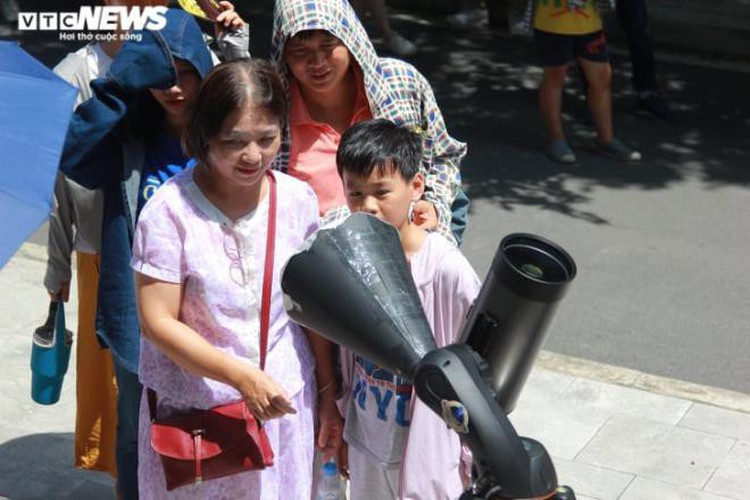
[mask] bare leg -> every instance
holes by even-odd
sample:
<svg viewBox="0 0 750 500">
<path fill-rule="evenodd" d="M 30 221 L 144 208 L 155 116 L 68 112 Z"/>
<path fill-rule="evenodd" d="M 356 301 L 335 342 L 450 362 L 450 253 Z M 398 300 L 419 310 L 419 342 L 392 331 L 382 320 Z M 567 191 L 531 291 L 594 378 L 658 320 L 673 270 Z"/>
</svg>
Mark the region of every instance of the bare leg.
<svg viewBox="0 0 750 500">
<path fill-rule="evenodd" d="M 614 138 L 612 120 L 612 107 L 611 84 L 612 71 L 609 62 L 595 62 L 581 58 L 577 58 L 588 83 L 587 100 L 588 104 L 597 133 L 597 139 L 600 144 L 610 144 Z"/>
<path fill-rule="evenodd" d="M 539 91 L 539 103 L 540 109 L 550 140 L 552 141 L 564 139 L 564 133 L 562 127 L 561 115 L 562 99 L 562 92 L 565 81 L 567 66 L 559 66 L 555 67 L 545 67 L 543 78 Z"/>
</svg>

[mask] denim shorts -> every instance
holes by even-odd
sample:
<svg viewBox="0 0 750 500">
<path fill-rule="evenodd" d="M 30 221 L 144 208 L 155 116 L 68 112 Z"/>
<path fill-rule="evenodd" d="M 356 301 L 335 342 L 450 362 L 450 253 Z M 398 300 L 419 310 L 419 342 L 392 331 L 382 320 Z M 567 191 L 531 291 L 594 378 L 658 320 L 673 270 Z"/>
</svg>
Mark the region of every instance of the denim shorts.
<svg viewBox="0 0 750 500">
<path fill-rule="evenodd" d="M 563 66 L 577 58 L 581 58 L 595 62 L 608 62 L 609 58 L 605 34 L 603 30 L 583 35 L 566 35 L 534 30 L 534 38 L 540 65 L 544 67 L 554 67 Z"/>
</svg>

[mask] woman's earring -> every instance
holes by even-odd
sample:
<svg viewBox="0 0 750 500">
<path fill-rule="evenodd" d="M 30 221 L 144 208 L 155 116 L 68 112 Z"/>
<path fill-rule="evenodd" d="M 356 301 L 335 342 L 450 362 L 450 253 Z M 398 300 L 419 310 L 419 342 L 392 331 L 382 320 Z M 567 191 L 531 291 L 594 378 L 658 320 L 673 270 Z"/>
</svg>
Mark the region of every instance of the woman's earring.
<svg viewBox="0 0 750 500">
<path fill-rule="evenodd" d="M 416 202 L 415 201 L 411 201 L 408 208 L 407 215 L 407 222 L 411 223 L 413 219 Z"/>
</svg>

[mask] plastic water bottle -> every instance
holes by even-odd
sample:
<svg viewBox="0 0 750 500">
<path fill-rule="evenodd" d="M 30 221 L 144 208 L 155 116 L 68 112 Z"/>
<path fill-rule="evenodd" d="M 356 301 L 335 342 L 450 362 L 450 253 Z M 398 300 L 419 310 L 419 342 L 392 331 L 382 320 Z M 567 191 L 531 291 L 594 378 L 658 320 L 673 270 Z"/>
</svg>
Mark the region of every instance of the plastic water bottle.
<svg viewBox="0 0 750 500">
<path fill-rule="evenodd" d="M 316 495 L 316 500 L 346 500 L 343 482 L 338 473 L 338 467 L 334 461 L 329 461 L 324 463 L 321 469 L 321 476 L 318 483 Z"/>
</svg>

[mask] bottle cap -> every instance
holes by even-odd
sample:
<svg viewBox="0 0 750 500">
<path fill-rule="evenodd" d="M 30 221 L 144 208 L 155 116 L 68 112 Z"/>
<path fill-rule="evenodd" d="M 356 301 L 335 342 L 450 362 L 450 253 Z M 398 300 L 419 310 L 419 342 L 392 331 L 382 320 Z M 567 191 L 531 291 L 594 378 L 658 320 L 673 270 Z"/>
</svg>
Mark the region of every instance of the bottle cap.
<svg viewBox="0 0 750 500">
<path fill-rule="evenodd" d="M 336 463 L 332 461 L 329 461 L 324 464 L 322 468 L 324 477 L 325 476 L 332 476 L 337 475 L 338 471 L 338 469 Z"/>
</svg>

